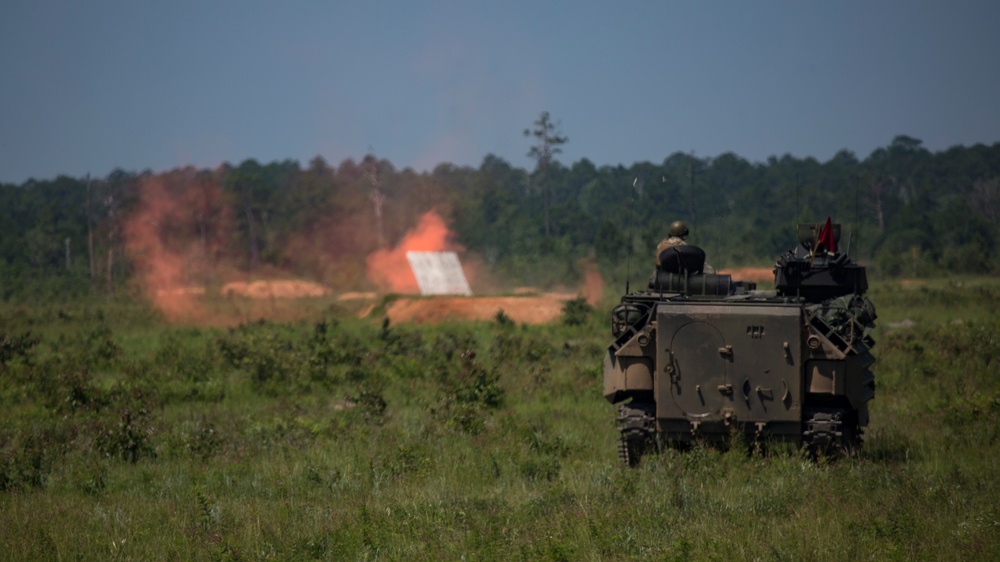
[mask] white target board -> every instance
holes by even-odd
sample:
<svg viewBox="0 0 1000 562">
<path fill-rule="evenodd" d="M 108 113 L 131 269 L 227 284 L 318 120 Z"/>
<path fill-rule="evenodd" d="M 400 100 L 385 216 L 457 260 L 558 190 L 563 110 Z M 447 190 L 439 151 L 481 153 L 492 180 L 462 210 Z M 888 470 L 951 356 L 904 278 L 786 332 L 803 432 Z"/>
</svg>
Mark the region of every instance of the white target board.
<svg viewBox="0 0 1000 562">
<path fill-rule="evenodd" d="M 406 255 L 422 295 L 458 295 L 471 296 L 471 291 L 457 256 L 454 252 L 417 252 L 409 251 Z"/>
</svg>

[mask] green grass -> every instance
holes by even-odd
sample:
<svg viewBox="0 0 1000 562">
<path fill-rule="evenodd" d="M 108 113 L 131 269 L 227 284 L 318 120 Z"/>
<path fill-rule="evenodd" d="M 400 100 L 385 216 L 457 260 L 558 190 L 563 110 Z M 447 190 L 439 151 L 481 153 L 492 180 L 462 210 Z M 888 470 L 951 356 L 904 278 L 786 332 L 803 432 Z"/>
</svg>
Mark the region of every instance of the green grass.
<svg viewBox="0 0 1000 562">
<path fill-rule="evenodd" d="M 280 324 L 255 322 L 233 330 L 166 326 L 144 306 L 123 302 L 0 308 L 0 328 L 12 353 L 0 369 L 0 560 L 315 560 L 366 559 L 692 560 L 995 559 L 1000 557 L 1000 372 L 1000 326 L 992 313 L 1000 297 L 1000 281 L 963 278 L 909 286 L 887 281 L 873 287 L 872 298 L 879 310 L 876 372 L 878 388 L 863 453 L 837 462 L 813 462 L 796 450 L 780 449 L 763 458 L 737 446 L 725 452 L 707 448 L 651 455 L 635 470 L 617 466 L 614 409 L 601 398 L 601 358 L 609 338 L 605 310 L 594 312 L 582 325 L 516 326 L 494 322 L 418 327 L 360 321 L 329 307 L 309 320 Z M 909 327 L 888 327 L 909 318 Z"/>
</svg>

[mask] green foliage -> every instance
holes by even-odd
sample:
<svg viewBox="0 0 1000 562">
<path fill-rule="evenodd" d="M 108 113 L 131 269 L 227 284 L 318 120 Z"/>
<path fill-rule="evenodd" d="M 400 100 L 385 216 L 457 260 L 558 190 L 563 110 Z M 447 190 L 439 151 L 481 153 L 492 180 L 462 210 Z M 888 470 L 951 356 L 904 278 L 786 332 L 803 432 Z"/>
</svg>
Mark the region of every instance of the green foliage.
<svg viewBox="0 0 1000 562">
<path fill-rule="evenodd" d="M 23 362 L 30 362 L 32 348 L 36 346 L 39 341 L 38 337 L 32 337 L 29 331 L 17 336 L 13 336 L 0 333 L 0 370 L 7 370 L 7 364 L 13 360 L 18 359 Z"/>
<path fill-rule="evenodd" d="M 360 370 L 363 346 L 348 334 L 339 334 L 336 340 L 331 339 L 325 322 L 316 323 L 310 338 L 296 338 L 294 333 L 285 333 L 282 327 L 263 321 L 241 325 L 216 339 L 217 348 L 225 363 L 248 377 L 257 391 L 269 395 L 295 394 L 310 391 L 316 384 L 328 386 L 339 380 L 337 367 L 347 367 L 349 376 L 364 378 Z"/>
<path fill-rule="evenodd" d="M 468 349 L 461 357 L 462 365 L 458 372 L 448 376 L 443 389 L 442 412 L 448 426 L 470 433 L 482 433 L 486 428 L 487 411 L 503 406 L 506 393 L 499 383 L 499 374 L 492 372 L 476 361 L 476 353 Z"/>
<path fill-rule="evenodd" d="M 219 430 L 214 423 L 206 419 L 200 419 L 192 422 L 175 424 L 171 433 L 165 436 L 162 450 L 170 456 L 179 457 L 188 457 L 200 459 L 206 461 L 220 451 L 223 445 Z"/>
<path fill-rule="evenodd" d="M 510 327 L 514 325 L 514 321 L 508 316 L 502 308 L 499 308 L 495 314 L 494 319 L 499 326 L 506 327 Z"/>
<path fill-rule="evenodd" d="M 210 170 L 180 169 L 154 175 L 115 171 L 101 179 L 65 178 L 0 186 L 0 302 L 39 303 L 122 294 L 137 272 L 136 253 L 127 250 L 127 224 L 144 209 L 145 197 L 155 192 L 185 203 L 158 231 L 166 247 L 209 249 L 213 259 L 253 273 L 271 267 L 314 279 L 339 289 L 370 289 L 364 259 L 380 245 L 369 194 L 374 173 L 387 202 L 382 208 L 385 241 L 393 246 L 432 208 L 442 212 L 460 244 L 483 259 L 488 278 L 538 286 L 563 285 L 580 274 L 573 265 L 578 258 L 596 255 L 605 275 L 617 275 L 630 251 L 645 265 L 671 220 L 683 220 L 694 227 L 689 241 L 704 248 L 715 268 L 766 264 L 793 245 L 795 223 L 821 221 L 827 215 L 845 226 L 844 246 L 884 276 L 938 276 L 945 273 L 994 273 L 1000 270 L 1000 182 L 1000 143 L 929 152 L 918 139 L 901 136 L 862 159 L 845 150 L 825 162 L 785 155 L 754 164 L 730 152 L 707 159 L 681 153 L 667 154 L 661 162 L 637 162 L 630 166 L 596 166 L 586 158 L 567 166 L 555 159 L 566 139 L 546 111 L 527 132 L 536 170 L 519 169 L 491 154 L 476 169 L 443 164 L 431 172 L 418 173 L 369 156 L 360 164 L 348 159 L 335 168 L 317 157 L 305 169 L 292 160 L 264 164 L 251 160 Z M 220 281 L 198 266 L 189 275 L 197 282 L 210 285 Z M 636 178 L 643 180 L 641 191 L 631 187 Z"/>
<path fill-rule="evenodd" d="M 563 307 L 563 323 L 569 326 L 578 326 L 586 323 L 593 312 L 593 308 L 587 302 L 585 298 L 580 297 L 566 301 Z"/>
<path fill-rule="evenodd" d="M 370 423 L 381 423 L 384 417 L 387 408 L 387 404 L 383 396 L 380 392 L 368 389 L 363 389 L 357 394 L 349 398 L 364 420 Z"/>
<path fill-rule="evenodd" d="M 152 362 L 156 369 L 164 373 L 165 378 L 175 378 L 192 383 L 203 383 L 208 381 L 213 370 L 217 369 L 219 363 L 215 349 L 208 344 L 190 345 L 178 334 L 172 332 L 164 335 L 159 343 L 159 347 L 152 358 Z"/>
<path fill-rule="evenodd" d="M 116 418 L 112 418 L 100 424 L 95 446 L 99 452 L 109 457 L 122 459 L 134 463 L 144 457 L 155 456 L 155 452 L 151 443 L 151 439 L 154 429 L 150 421 L 151 414 L 144 404 L 141 394 L 133 397 L 133 401 L 139 404 L 127 404 L 121 407 Z"/>
<path fill-rule="evenodd" d="M 0 491 L 28 488 L 40 488 L 45 484 L 57 454 L 56 443 L 57 437 L 44 432 L 21 433 L 11 436 L 5 434 L 0 442 Z"/>
<path fill-rule="evenodd" d="M 646 560 L 757 559 L 836 560 L 873 557 L 946 560 L 989 559 L 1000 557 L 1000 486 L 995 477 L 1000 440 L 1000 326 L 990 306 L 1000 299 L 1000 284 L 989 277 L 920 284 L 876 283 L 870 295 L 879 310 L 877 392 L 862 452 L 834 463 L 811 461 L 793 448 L 772 446 L 766 455 L 750 454 L 741 442 L 724 451 L 698 447 L 650 454 L 636 470 L 617 466 L 614 408 L 602 399 L 600 361 L 609 337 L 603 324 L 533 326 L 487 322 L 433 326 L 384 325 L 354 320 L 248 324 L 231 330 L 165 327 L 146 315 L 76 306 L 0 311 L 4 334 L 32 333 L 26 356 L 13 357 L 0 373 L 0 559 L 56 559 L 68 552 L 85 559 L 435 559 Z M 258 383 L 256 366 L 268 366 L 271 379 Z M 214 400 L 191 389 L 220 389 Z"/>
</svg>

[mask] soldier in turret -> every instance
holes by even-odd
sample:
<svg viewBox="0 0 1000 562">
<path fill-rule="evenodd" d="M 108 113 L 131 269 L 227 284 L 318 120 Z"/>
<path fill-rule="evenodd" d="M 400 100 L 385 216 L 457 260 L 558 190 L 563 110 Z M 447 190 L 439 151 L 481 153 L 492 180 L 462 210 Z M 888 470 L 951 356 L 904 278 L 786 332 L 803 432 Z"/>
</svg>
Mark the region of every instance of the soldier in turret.
<svg viewBox="0 0 1000 562">
<path fill-rule="evenodd" d="M 657 268 L 661 267 L 660 258 L 661 254 L 667 249 L 688 244 L 685 241 L 689 234 L 689 230 L 685 223 L 681 221 L 674 221 L 670 226 L 668 230 L 669 237 L 661 241 L 656 248 L 654 259 Z M 714 273 L 714 268 L 706 263 L 704 266 L 704 273 Z"/>
<path fill-rule="evenodd" d="M 674 247 L 686 244 L 685 240 L 689 233 L 688 227 L 681 221 L 674 221 L 670 226 L 668 230 L 669 237 L 661 241 L 657 247 L 655 253 L 655 264 L 658 269 L 661 265 L 660 260 L 660 256 L 664 250 Z"/>
</svg>

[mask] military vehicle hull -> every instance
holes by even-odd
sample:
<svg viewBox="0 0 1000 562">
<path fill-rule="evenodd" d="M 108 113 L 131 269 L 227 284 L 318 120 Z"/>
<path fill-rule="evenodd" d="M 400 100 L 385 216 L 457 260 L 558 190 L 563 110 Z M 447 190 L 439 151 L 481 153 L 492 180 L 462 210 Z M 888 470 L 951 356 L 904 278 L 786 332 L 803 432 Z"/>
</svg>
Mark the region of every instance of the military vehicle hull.
<svg viewBox="0 0 1000 562">
<path fill-rule="evenodd" d="M 862 428 L 868 424 L 868 403 L 874 396 L 870 331 L 875 317 L 874 308 L 863 293 L 867 288 L 863 269 L 834 254 L 815 255 L 793 250 L 775 265 L 777 291 L 757 291 L 752 283 L 735 282 L 722 275 L 706 275 L 681 268 L 671 272 L 657 271 L 646 290 L 624 296 L 612 314 L 612 334 L 616 337 L 604 359 L 604 397 L 617 406 L 620 435 L 619 455 L 622 462 L 634 466 L 651 447 L 707 442 L 728 443 L 735 433 L 762 441 L 784 441 L 835 454 L 861 446 Z"/>
</svg>

